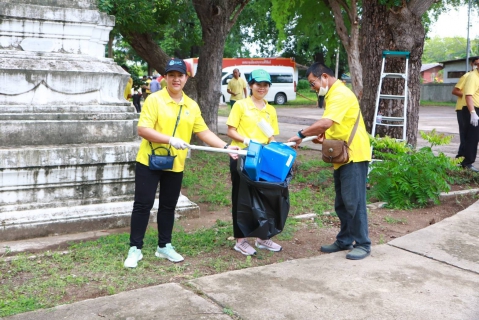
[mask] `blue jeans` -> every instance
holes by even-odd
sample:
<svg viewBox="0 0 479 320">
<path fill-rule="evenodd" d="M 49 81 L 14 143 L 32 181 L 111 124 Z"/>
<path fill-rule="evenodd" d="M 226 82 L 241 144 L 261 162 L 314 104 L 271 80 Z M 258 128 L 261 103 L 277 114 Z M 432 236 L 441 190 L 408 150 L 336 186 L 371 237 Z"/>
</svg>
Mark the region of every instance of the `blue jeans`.
<svg viewBox="0 0 479 320">
<path fill-rule="evenodd" d="M 352 162 L 344 165 L 334 171 L 334 178 L 336 198 L 335 199 L 335 210 L 341 222 L 341 228 L 336 238 L 339 246 L 343 248 L 350 246 L 355 242 L 355 247 L 361 247 L 369 252 L 371 249 L 371 243 L 368 232 L 368 221 L 366 203 L 366 181 L 369 161 L 363 162 Z"/>
</svg>

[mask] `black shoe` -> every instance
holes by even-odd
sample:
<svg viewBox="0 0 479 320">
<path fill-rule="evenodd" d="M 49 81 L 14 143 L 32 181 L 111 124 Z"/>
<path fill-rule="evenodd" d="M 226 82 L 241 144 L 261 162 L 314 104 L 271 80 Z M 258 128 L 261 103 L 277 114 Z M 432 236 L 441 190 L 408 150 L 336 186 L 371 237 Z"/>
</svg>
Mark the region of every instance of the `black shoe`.
<svg viewBox="0 0 479 320">
<path fill-rule="evenodd" d="M 467 165 L 463 167 L 464 169 L 469 170 L 473 172 L 479 172 L 479 169 L 478 169 L 471 165 Z"/>
<path fill-rule="evenodd" d="M 332 253 L 347 250 L 352 250 L 354 246 L 350 245 L 348 246 L 343 248 L 338 245 L 337 242 L 332 243 L 334 244 L 321 246 L 320 251 L 326 253 Z"/>
<path fill-rule="evenodd" d="M 365 258 L 370 255 L 370 251 L 368 251 L 365 249 L 361 247 L 356 247 L 346 255 L 346 258 L 352 260 L 360 260 Z"/>
</svg>

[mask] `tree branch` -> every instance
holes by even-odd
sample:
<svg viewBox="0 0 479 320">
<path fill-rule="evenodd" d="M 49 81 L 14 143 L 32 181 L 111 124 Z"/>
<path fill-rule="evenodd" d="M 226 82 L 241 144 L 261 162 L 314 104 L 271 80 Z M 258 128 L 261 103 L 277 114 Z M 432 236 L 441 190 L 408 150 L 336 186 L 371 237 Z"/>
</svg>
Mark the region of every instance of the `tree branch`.
<svg viewBox="0 0 479 320">
<path fill-rule="evenodd" d="M 341 13 L 341 7 L 338 0 L 330 0 L 329 3 L 330 8 L 332 9 L 336 26 L 336 31 L 341 40 L 342 43 L 346 50 L 347 51 L 348 51 L 350 46 L 349 39 L 349 33 L 344 21 L 343 17 Z M 353 23 L 353 21 L 351 21 L 351 26 Z"/>
<path fill-rule="evenodd" d="M 233 16 L 230 20 L 230 23 L 232 27 L 236 22 L 240 14 L 243 10 L 245 6 L 249 3 L 250 0 L 246 0 L 242 2 L 239 8 L 240 9 L 237 9 Z"/>
<path fill-rule="evenodd" d="M 417 16 L 422 16 L 433 4 L 437 2 L 437 0 L 411 0 L 407 5 L 408 9 L 414 14 Z"/>
</svg>

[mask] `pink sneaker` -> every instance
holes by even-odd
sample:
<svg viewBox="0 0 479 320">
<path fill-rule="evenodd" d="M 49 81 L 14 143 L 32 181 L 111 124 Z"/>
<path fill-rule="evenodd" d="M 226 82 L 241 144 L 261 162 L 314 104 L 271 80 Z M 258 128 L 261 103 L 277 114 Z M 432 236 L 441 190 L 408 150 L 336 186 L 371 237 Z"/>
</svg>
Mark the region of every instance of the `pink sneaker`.
<svg viewBox="0 0 479 320">
<path fill-rule="evenodd" d="M 251 255 L 256 255 L 256 250 L 248 243 L 246 239 L 242 239 L 239 241 L 237 241 L 233 249 L 243 254 L 244 255 L 250 256 Z"/>
<path fill-rule="evenodd" d="M 270 251 L 277 252 L 281 251 L 282 249 L 282 247 L 278 244 L 269 239 L 267 240 L 265 240 L 257 239 L 255 242 L 256 247 L 260 249 L 266 249 Z"/>
</svg>

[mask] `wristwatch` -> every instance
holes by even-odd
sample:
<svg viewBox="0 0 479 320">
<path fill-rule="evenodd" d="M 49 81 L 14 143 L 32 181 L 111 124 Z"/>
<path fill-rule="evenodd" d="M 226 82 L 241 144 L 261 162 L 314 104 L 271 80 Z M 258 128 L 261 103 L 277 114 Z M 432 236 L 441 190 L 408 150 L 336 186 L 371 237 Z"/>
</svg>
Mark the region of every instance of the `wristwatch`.
<svg viewBox="0 0 479 320">
<path fill-rule="evenodd" d="M 300 137 L 302 139 L 306 138 L 306 136 L 302 134 L 302 130 L 301 130 L 297 132 L 298 137 Z"/>
</svg>

